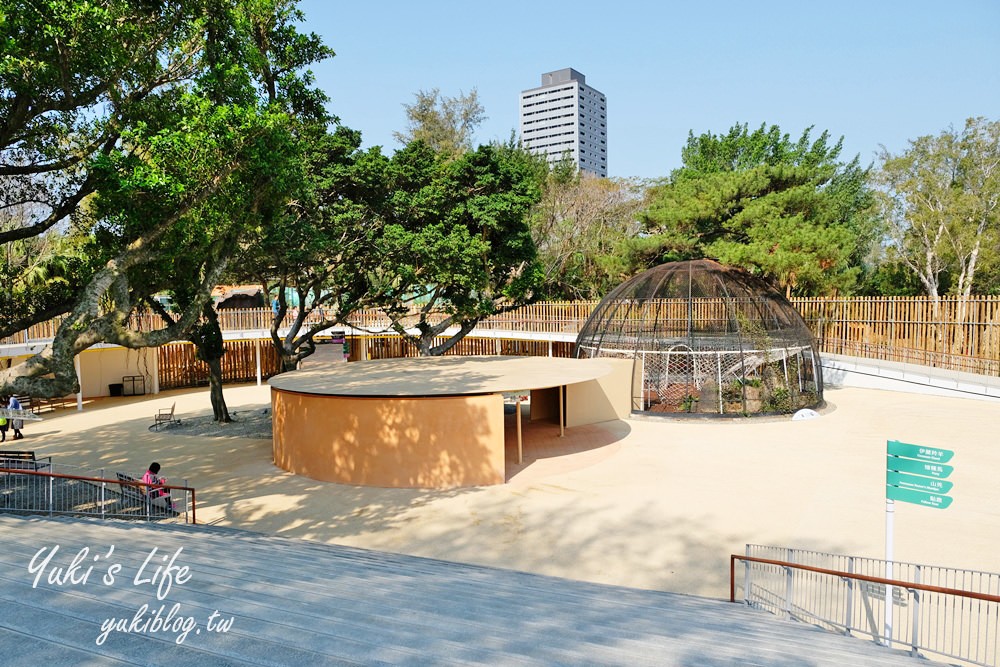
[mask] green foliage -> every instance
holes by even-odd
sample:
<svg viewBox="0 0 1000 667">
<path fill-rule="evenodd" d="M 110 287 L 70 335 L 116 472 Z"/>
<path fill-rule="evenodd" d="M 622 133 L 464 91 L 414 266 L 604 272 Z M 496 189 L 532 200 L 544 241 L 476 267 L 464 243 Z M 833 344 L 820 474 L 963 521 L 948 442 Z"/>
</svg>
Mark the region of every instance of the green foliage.
<svg viewBox="0 0 1000 667">
<path fill-rule="evenodd" d="M 546 177 L 541 202 L 533 209 L 531 227 L 545 279 L 543 289 L 544 297 L 551 299 L 598 299 L 629 276 L 629 268 L 622 255 L 627 243 L 637 237 L 640 229 L 637 218 L 644 205 L 645 184 L 637 180 L 609 179 L 598 178 L 578 171 L 572 161 L 555 164 Z"/>
<path fill-rule="evenodd" d="M 408 121 L 407 131 L 394 133 L 394 137 L 402 144 L 407 145 L 415 141 L 421 141 L 437 152 L 450 157 L 455 157 L 472 149 L 474 131 L 486 118 L 484 109 L 479 101 L 478 94 L 474 87 L 469 94 L 461 94 L 457 97 L 441 96 L 439 89 L 435 88 L 428 91 L 422 90 L 415 94 L 415 102 L 411 105 L 404 104 Z"/>
<path fill-rule="evenodd" d="M 432 348 L 433 337 L 453 324 L 462 326 L 462 336 L 482 317 L 521 305 L 533 296 L 541 277 L 527 219 L 530 210 L 540 197 L 539 171 L 535 157 L 512 145 L 485 145 L 449 161 L 418 140 L 395 154 L 387 167 L 387 190 L 391 193 L 382 212 L 383 227 L 375 248 L 380 264 L 371 274 L 372 293 L 384 310 L 396 319 L 396 329 L 402 332 L 405 315 L 419 309 L 419 339 L 413 339 L 423 354 L 444 352 L 441 348 Z"/>
<path fill-rule="evenodd" d="M 771 278 L 796 295 L 850 290 L 858 274 L 861 261 L 878 237 L 870 211 L 871 199 L 867 184 L 868 172 L 860 167 L 857 158 L 846 164 L 839 161 L 842 140 L 831 145 L 827 131 L 812 140 L 810 128 L 795 142 L 775 126 L 749 131 L 747 125 L 736 125 L 725 135 L 690 135 L 682 154 L 684 163 L 664 184 L 651 190 L 651 204 L 642 217 L 646 234 L 629 245 L 635 271 L 663 262 L 708 256 Z"/>
<path fill-rule="evenodd" d="M 94 253 L 87 240 L 55 225 L 84 210 L 96 186 L 87 162 L 114 150 L 124 128 L 140 116 L 137 107 L 173 83 L 189 78 L 196 67 L 190 47 L 199 30 L 197 2 L 92 2 L 81 0 L 13 0 L 5 5 L 4 20 L 0 22 L 0 240 L 5 249 L 0 278 L 9 289 L 0 298 L 0 336 L 68 311 L 98 268 L 99 253 Z"/>
<path fill-rule="evenodd" d="M 54 233 L 47 233 L 40 236 L 8 242 L 0 255 L 0 283 L 5 287 L 0 292 L 0 329 L 7 331 L 18 331 L 34 323 L 41 314 L 54 316 L 66 311 L 76 295 L 97 268 L 97 258 L 87 251 L 82 239 Z"/>
<path fill-rule="evenodd" d="M 14 314 L 0 315 L 0 333 L 62 313 L 70 313 L 53 344 L 54 354 L 34 358 L 0 378 L 54 374 L 52 391 L 65 394 L 73 382 L 72 355 L 99 341 L 113 342 L 131 347 L 159 344 L 193 330 L 210 290 L 245 230 L 265 223 L 264 213 L 284 206 L 296 181 L 297 122 L 326 122 L 325 95 L 313 89 L 302 67 L 331 53 L 312 35 L 299 34 L 294 24 L 302 17 L 291 0 L 220 0 L 207 3 L 194 0 L 92 2 L 84 0 L 14 1 L 15 9 L 0 26 L 0 238 L 13 259 L 12 244 L 26 242 L 39 249 L 46 234 L 56 234 L 65 242 L 49 245 L 51 254 L 32 265 L 10 261 L 3 267 L 10 284 L 28 284 L 42 266 L 52 287 L 68 285 L 72 293 L 47 299 L 15 302 Z M 173 290 L 183 310 L 167 329 L 137 333 L 124 326 L 131 311 L 148 303 L 154 292 Z M 30 391 L 49 392 L 36 383 Z"/>
<path fill-rule="evenodd" d="M 861 282 L 857 291 L 859 295 L 872 296 L 920 296 L 925 294 L 924 288 L 916 274 L 901 262 L 883 261 L 866 274 Z M 949 283 L 947 273 L 941 277 L 942 287 Z"/>
<path fill-rule="evenodd" d="M 909 148 L 898 155 L 882 151 L 877 178 L 880 188 L 879 202 L 888 227 L 890 243 L 887 260 L 904 265 L 919 279 L 927 296 L 934 298 L 947 291 L 968 297 L 974 291 L 987 292 L 997 287 L 990 279 L 1000 268 L 1000 122 L 971 117 L 962 130 L 949 129 L 935 136 L 924 136 L 910 142 Z"/>
<path fill-rule="evenodd" d="M 696 412 L 699 401 L 699 397 L 689 394 L 684 396 L 679 405 L 680 411 L 689 413 Z"/>
<path fill-rule="evenodd" d="M 237 281 L 254 281 L 262 285 L 265 293 L 278 295 L 278 315 L 272 323 L 272 338 L 287 368 L 294 368 L 298 360 L 314 352 L 313 338 L 318 331 L 341 321 L 359 308 L 368 304 L 369 291 L 366 276 L 378 258 L 374 250 L 374 239 L 382 227 L 376 211 L 384 209 L 388 196 L 383 178 L 389 161 L 376 149 L 360 151 L 361 133 L 339 125 L 332 133 L 324 124 L 312 123 L 298 128 L 302 149 L 295 164 L 297 179 L 290 198 L 265 214 L 266 222 L 257 225 L 245 236 L 239 261 L 230 275 Z M 290 290 L 296 294 L 300 305 L 299 316 L 285 336 L 278 336 L 278 326 L 287 311 L 286 295 Z M 322 322 L 309 327 L 302 326 L 306 316 L 314 310 L 323 313 Z"/>
<path fill-rule="evenodd" d="M 775 387 L 765 395 L 763 406 L 763 412 L 787 413 L 793 409 L 791 396 L 788 389 L 784 387 Z"/>
</svg>

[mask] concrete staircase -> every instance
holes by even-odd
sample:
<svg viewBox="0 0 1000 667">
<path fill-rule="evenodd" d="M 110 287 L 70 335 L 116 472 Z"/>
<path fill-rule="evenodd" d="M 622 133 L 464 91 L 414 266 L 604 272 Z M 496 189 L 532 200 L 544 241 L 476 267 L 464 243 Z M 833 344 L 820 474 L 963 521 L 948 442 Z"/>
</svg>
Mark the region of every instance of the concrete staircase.
<svg viewBox="0 0 1000 667">
<path fill-rule="evenodd" d="M 0 516 L 0 665 L 339 665 L 344 664 L 631 665 L 775 665 L 918 665 L 916 659 L 863 640 L 840 636 L 725 602 L 688 596 L 586 583 L 511 571 L 294 540 L 211 527 Z"/>
</svg>

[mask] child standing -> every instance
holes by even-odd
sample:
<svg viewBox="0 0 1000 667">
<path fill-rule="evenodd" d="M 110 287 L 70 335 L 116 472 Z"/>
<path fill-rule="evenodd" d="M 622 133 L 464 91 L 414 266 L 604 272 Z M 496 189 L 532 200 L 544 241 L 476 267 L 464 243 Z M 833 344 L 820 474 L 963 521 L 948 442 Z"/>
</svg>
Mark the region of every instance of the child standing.
<svg viewBox="0 0 1000 667">
<path fill-rule="evenodd" d="M 20 430 L 23 426 L 23 420 L 11 418 L 10 420 L 10 425 L 13 431 L 13 439 L 15 440 L 24 438 Z M 22 406 L 17 397 L 12 395 L 10 397 L 6 407 L 11 410 L 21 410 Z"/>
</svg>

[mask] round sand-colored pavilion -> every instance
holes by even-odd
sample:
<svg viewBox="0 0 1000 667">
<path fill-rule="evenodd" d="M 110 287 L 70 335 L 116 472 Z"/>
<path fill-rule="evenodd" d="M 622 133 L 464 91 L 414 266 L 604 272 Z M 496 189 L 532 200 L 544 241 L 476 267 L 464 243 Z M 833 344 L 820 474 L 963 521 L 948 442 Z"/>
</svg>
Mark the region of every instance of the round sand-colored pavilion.
<svg viewBox="0 0 1000 667">
<path fill-rule="evenodd" d="M 437 488 L 499 484 L 505 482 L 504 394 L 531 395 L 530 418 L 557 421 L 564 427 L 622 418 L 628 415 L 628 387 L 631 381 L 631 366 L 618 360 L 527 357 L 430 357 L 331 364 L 271 377 L 274 462 L 285 470 L 320 480 L 371 486 Z"/>
</svg>

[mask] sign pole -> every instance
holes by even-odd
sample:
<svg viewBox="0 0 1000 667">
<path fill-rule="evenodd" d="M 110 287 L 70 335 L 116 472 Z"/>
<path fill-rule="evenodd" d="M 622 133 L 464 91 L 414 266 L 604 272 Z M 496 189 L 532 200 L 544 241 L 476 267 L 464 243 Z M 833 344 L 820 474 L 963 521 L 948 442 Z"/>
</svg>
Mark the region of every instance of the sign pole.
<svg viewBox="0 0 1000 667">
<path fill-rule="evenodd" d="M 517 446 L 517 463 L 520 464 L 523 462 L 522 435 L 521 412 L 521 396 L 519 393 L 515 401 L 516 422 Z"/>
<path fill-rule="evenodd" d="M 949 508 L 953 497 L 946 495 L 953 487 L 953 482 L 945 481 L 955 469 L 946 463 L 954 457 L 954 452 L 946 449 L 927 447 L 891 440 L 887 443 L 886 474 L 886 516 L 885 579 L 893 579 L 893 539 L 894 501 L 898 500 L 939 509 Z M 887 584 L 885 588 L 885 602 L 884 631 L 885 645 L 891 647 L 893 639 L 893 586 Z"/>
<path fill-rule="evenodd" d="M 893 562 L 894 554 L 893 550 L 894 534 L 894 500 L 886 498 L 886 545 L 885 549 L 886 567 L 885 576 L 888 580 L 893 578 Z M 887 584 L 885 588 L 885 626 L 884 630 L 885 640 L 885 645 L 891 647 L 892 643 L 893 611 L 893 587 Z"/>
</svg>

